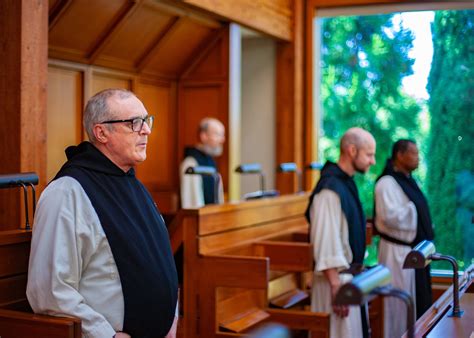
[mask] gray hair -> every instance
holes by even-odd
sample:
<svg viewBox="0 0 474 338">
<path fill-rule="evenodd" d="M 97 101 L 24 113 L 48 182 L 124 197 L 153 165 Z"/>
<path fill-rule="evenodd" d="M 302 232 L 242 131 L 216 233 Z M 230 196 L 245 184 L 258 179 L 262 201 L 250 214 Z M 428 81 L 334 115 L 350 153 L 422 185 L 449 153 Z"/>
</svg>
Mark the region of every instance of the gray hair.
<svg viewBox="0 0 474 338">
<path fill-rule="evenodd" d="M 207 132 L 209 128 L 210 123 L 214 122 L 221 123 L 220 121 L 214 118 L 208 117 L 201 119 L 198 130 L 198 133 L 205 132 Z"/>
<path fill-rule="evenodd" d="M 83 116 L 83 125 L 85 129 L 90 141 L 93 143 L 97 141 L 94 135 L 93 130 L 94 126 L 108 119 L 114 119 L 114 113 L 111 109 L 107 101 L 112 97 L 117 97 L 120 99 L 126 99 L 130 97 L 135 96 L 135 94 L 128 90 L 115 88 L 110 89 L 106 89 L 97 93 L 92 97 L 88 101 L 85 108 Z M 110 128 L 113 126 L 106 125 Z"/>
</svg>

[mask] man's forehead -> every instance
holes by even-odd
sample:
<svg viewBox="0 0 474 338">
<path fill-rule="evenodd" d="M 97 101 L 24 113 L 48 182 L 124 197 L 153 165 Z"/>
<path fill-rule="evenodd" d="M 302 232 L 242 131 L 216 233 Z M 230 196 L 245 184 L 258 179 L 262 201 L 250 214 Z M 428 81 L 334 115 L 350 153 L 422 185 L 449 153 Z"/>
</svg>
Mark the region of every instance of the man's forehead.
<svg viewBox="0 0 474 338">
<path fill-rule="evenodd" d="M 365 151 L 368 152 L 375 152 L 376 147 L 376 143 L 372 140 L 366 140 L 368 141 L 364 142 L 360 148 L 360 149 Z"/>
<path fill-rule="evenodd" d="M 222 124 L 220 122 L 212 120 L 212 121 L 209 122 L 208 130 L 210 131 L 217 132 L 224 132 L 224 128 Z"/>
<path fill-rule="evenodd" d="M 134 96 L 131 96 L 126 98 L 114 97 L 116 98 L 111 98 L 110 102 L 112 110 L 124 118 L 130 118 L 135 117 L 146 116 L 147 112 L 145 108 L 140 100 Z"/>
</svg>

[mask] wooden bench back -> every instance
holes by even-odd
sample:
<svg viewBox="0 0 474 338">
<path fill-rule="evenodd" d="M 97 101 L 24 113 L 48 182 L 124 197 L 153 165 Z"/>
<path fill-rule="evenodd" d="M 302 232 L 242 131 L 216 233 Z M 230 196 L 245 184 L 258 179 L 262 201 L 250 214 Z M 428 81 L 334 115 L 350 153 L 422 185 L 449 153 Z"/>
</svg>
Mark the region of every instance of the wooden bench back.
<svg viewBox="0 0 474 338">
<path fill-rule="evenodd" d="M 285 235 L 289 236 L 293 233 L 307 229 L 308 225 L 303 215 L 305 210 L 308 198 L 307 194 L 285 196 L 285 198 L 259 200 L 242 203 L 207 207 L 199 210 L 198 241 L 199 253 L 203 255 L 230 252 L 235 249 L 258 241 Z"/>
<path fill-rule="evenodd" d="M 26 297 L 27 276 L 31 239 L 31 231 L 19 230 L 9 230 L 7 231 L 0 231 L 0 336 L 3 338 L 80 338 L 81 336 L 81 323 L 79 319 L 47 316 L 33 314 Z"/>
<path fill-rule="evenodd" d="M 304 310 L 302 305 L 297 308 L 291 306 L 297 304 L 307 294 L 300 290 L 296 292 L 302 285 L 301 273 L 311 271 L 313 267 L 311 246 L 308 242 L 308 225 L 304 216 L 309 194 L 298 194 L 281 196 L 277 198 L 251 201 L 232 204 L 207 206 L 196 210 L 182 210 L 179 215 L 182 223 L 180 230 L 172 233 L 182 233 L 184 248 L 184 328 L 186 337 L 215 337 L 238 336 L 267 321 L 277 321 L 292 328 L 309 330 L 319 337 L 326 337 L 328 333 L 329 319 L 328 315 L 309 312 Z M 270 300 L 274 300 L 276 306 L 285 310 L 272 309 Z M 286 311 L 285 305 L 292 308 Z"/>
<path fill-rule="evenodd" d="M 26 298 L 26 291 L 27 275 L 31 236 L 31 231 L 17 230 L 5 231 L 0 232 L 0 308 L 23 311 L 31 311 Z"/>
</svg>

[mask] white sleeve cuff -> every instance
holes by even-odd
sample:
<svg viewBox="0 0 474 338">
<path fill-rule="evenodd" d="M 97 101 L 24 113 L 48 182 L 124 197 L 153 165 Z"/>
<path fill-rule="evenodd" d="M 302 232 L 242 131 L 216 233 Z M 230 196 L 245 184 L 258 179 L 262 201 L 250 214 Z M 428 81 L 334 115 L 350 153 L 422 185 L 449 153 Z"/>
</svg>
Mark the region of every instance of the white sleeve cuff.
<svg viewBox="0 0 474 338">
<path fill-rule="evenodd" d="M 340 255 L 336 256 L 323 258 L 318 259 L 318 260 L 315 267 L 315 271 L 319 271 L 318 272 L 333 268 L 340 269 L 344 269 L 349 268 L 349 266 L 344 256 Z"/>
<path fill-rule="evenodd" d="M 97 325 L 95 325 L 91 328 L 89 332 L 84 332 L 83 330 L 83 337 L 88 338 L 99 338 L 110 337 L 112 338 L 116 333 L 116 332 L 112 327 L 111 325 L 106 322 L 102 322 Z"/>
</svg>

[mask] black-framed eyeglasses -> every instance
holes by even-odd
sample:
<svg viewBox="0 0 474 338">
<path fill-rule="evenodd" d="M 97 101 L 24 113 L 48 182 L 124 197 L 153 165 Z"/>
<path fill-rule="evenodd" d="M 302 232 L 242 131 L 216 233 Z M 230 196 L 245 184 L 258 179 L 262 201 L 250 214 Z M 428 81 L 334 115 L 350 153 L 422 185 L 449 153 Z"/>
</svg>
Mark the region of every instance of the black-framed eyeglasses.
<svg viewBox="0 0 474 338">
<path fill-rule="evenodd" d="M 152 129 L 154 118 L 154 116 L 150 115 L 143 118 L 139 117 L 134 118 L 130 119 L 118 120 L 112 120 L 100 122 L 103 124 L 123 123 L 126 122 L 131 123 L 131 128 L 133 132 L 139 132 L 143 129 L 143 124 L 146 123 L 151 131 Z"/>
</svg>

